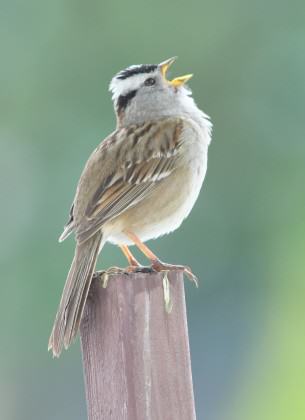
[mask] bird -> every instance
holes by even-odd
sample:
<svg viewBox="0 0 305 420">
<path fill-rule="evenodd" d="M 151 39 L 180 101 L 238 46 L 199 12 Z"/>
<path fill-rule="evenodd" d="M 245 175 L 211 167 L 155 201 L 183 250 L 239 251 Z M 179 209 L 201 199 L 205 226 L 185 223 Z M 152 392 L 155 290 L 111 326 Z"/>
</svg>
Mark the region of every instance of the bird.
<svg viewBox="0 0 305 420">
<path fill-rule="evenodd" d="M 199 109 L 192 96 L 192 92 L 187 83 L 193 75 L 189 74 L 171 79 L 167 77 L 169 69 L 178 57 L 174 57 L 157 64 L 132 65 L 118 72 L 112 79 L 109 87 L 112 97 L 116 119 L 116 129 L 98 145 L 89 158 L 80 177 L 67 223 L 59 240 L 61 242 L 74 232 L 76 242 L 75 253 L 66 281 L 50 337 L 48 349 L 52 351 L 54 357 L 59 357 L 63 349 L 67 349 L 77 334 L 96 264 L 98 256 L 106 242 L 119 246 L 127 259 L 129 272 L 137 269 L 141 266 L 129 249 L 129 245 L 135 245 L 150 261 L 152 270 L 159 271 L 181 270 L 192 278 L 196 278 L 188 267 L 163 263 L 148 247 L 145 242 L 169 233 L 177 229 L 189 214 L 197 199 L 206 174 L 208 148 L 211 141 L 212 124 L 209 116 Z"/>
</svg>

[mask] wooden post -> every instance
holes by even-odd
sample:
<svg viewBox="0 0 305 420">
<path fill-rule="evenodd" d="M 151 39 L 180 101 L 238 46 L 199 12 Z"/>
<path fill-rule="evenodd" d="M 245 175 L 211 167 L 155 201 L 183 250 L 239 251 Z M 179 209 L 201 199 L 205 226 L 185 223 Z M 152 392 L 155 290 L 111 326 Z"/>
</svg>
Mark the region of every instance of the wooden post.
<svg viewBox="0 0 305 420">
<path fill-rule="evenodd" d="M 170 283 L 170 292 L 173 306 L 171 312 L 167 313 L 165 309 L 163 287 L 163 274 L 155 273 L 118 274 L 110 277 L 106 288 L 102 287 L 102 282 L 94 278 L 90 291 L 80 329 L 88 413 L 88 420 L 192 420 L 196 419 L 193 392 L 183 278 L 182 273 L 172 272 L 168 276 Z"/>
</svg>

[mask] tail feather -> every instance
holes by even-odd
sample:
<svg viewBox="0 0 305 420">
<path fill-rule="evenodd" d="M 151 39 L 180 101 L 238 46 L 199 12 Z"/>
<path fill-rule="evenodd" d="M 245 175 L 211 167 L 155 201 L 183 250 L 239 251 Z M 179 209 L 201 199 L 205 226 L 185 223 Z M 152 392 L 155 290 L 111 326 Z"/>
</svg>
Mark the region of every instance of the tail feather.
<svg viewBox="0 0 305 420">
<path fill-rule="evenodd" d="M 70 269 L 67 278 L 49 341 L 48 349 L 53 351 L 53 356 L 59 357 L 63 347 L 68 348 L 78 331 L 79 326 L 87 297 L 96 263 L 102 239 L 102 233 L 98 232 L 85 243 L 77 244 L 74 258 Z"/>
<path fill-rule="evenodd" d="M 73 231 L 75 227 L 73 223 L 69 223 L 71 224 L 66 225 L 63 232 L 60 236 L 58 240 L 59 242 L 63 242 Z"/>
</svg>

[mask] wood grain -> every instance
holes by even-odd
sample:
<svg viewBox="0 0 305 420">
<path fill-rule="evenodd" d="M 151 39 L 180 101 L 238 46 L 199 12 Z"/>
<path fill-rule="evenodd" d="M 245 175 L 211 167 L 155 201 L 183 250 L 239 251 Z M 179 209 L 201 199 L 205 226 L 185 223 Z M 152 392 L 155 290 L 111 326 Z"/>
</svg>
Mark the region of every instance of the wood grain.
<svg viewBox="0 0 305 420">
<path fill-rule="evenodd" d="M 195 412 L 187 325 L 183 278 L 181 273 L 173 272 L 169 274 L 170 290 L 173 306 L 171 313 L 167 313 L 165 309 L 162 282 L 163 275 L 158 273 L 149 273 L 123 274 L 111 276 L 106 289 L 98 279 L 93 280 L 81 325 L 81 341 L 88 413 L 88 420 L 192 420 L 196 419 Z"/>
</svg>

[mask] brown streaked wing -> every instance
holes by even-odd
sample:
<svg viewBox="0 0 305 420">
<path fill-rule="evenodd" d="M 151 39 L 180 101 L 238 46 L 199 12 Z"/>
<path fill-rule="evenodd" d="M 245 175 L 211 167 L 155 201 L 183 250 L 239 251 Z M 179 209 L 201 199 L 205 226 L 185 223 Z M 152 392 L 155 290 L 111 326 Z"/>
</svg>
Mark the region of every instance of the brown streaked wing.
<svg viewBox="0 0 305 420">
<path fill-rule="evenodd" d="M 181 132 L 183 128 L 183 121 L 178 118 L 169 118 L 156 124 L 149 124 L 146 131 L 143 130 L 143 125 L 134 130 L 134 136 L 125 138 L 124 145 L 123 158 L 113 173 L 109 175 L 97 190 L 87 207 L 86 214 L 84 219 L 77 229 L 76 235 L 79 242 L 82 242 L 88 239 L 107 221 L 116 217 L 148 196 L 154 189 L 156 184 L 160 183 L 174 171 L 179 156 L 179 152 L 181 144 Z M 137 136 L 137 130 L 141 135 L 139 139 Z M 137 142 L 133 142 L 134 138 L 138 138 Z M 128 145 L 128 141 L 132 143 Z M 143 159 L 140 160 L 141 155 Z"/>
</svg>

